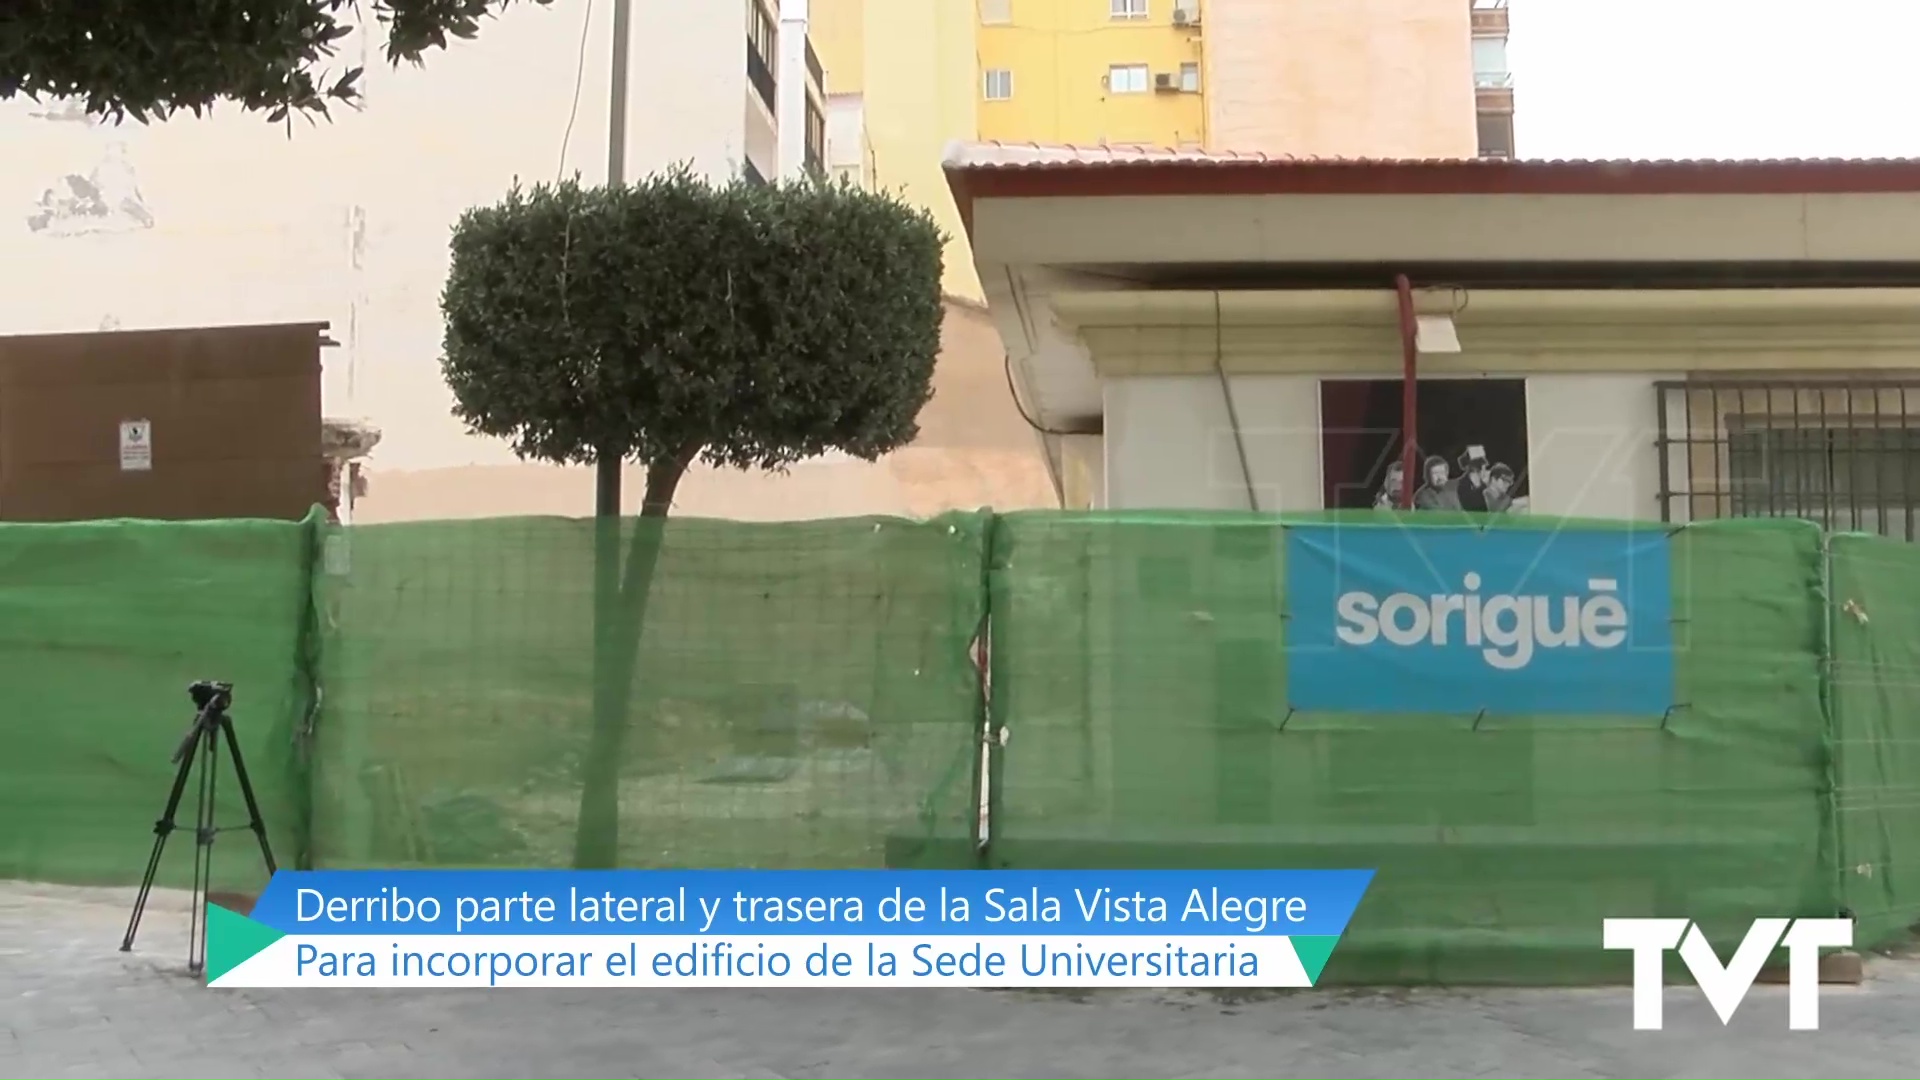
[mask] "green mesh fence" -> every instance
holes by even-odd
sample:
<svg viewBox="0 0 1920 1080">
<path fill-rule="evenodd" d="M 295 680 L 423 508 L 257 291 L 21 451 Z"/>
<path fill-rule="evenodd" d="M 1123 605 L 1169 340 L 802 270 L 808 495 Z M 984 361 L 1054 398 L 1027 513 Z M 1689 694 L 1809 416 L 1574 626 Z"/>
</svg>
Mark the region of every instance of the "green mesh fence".
<svg viewBox="0 0 1920 1080">
<path fill-rule="evenodd" d="M 767 525 L 677 519 L 665 527 L 631 680 L 613 691 L 628 707 L 616 768 L 618 815 L 606 824 L 619 865 L 642 867 L 874 867 L 916 858 L 918 839 L 972 824 L 980 692 L 966 649 L 981 620 L 985 516 L 952 516 L 925 523 L 877 519 Z M 604 751 L 594 736 L 594 525 L 586 520 L 511 519 L 358 527 L 333 537 L 322 602 L 328 626 L 316 783 L 317 852 L 326 865 L 571 865 L 591 754 Z M 624 548 L 639 530 L 661 527 L 625 522 Z"/>
<path fill-rule="evenodd" d="M 1625 961 L 1599 948 L 1604 916 L 1689 914 L 1720 944 L 1739 941 L 1756 914 L 1832 914 L 1831 846 L 1821 685 L 1820 532 L 1805 523 L 1741 522 L 1690 527 L 1672 538 L 1679 706 L 1664 718 L 1600 719 L 1288 714 L 1283 651 L 1282 519 L 1016 514 L 999 519 L 992 550 L 993 708 L 1008 735 L 994 768 L 991 863 L 1009 867 L 1361 867 L 1379 872 L 1326 977 L 1347 981 L 1556 982 L 1626 974 Z M 1554 529 L 1567 523 L 1515 517 L 1494 528 Z"/>
<path fill-rule="evenodd" d="M 1380 873 L 1326 976 L 1337 981 L 1565 982 L 1626 976 L 1626 959 L 1599 949 L 1604 916 L 1693 916 L 1725 952 L 1757 915 L 1857 914 L 1860 945 L 1890 941 L 1920 915 L 1920 548 L 1863 536 L 1824 537 L 1808 523 L 1753 521 L 1701 524 L 1672 533 L 1677 707 L 1660 719 L 1289 714 L 1284 655 L 1284 530 L 1298 522 L 1377 517 L 1030 513 L 760 525 L 694 520 L 622 525 L 621 549 L 659 554 L 637 644 L 621 637 L 623 603 L 596 617 L 593 522 L 525 519 L 362 526 L 325 535 L 318 522 L 0 526 L 0 821 L 0 877 L 126 885 L 138 879 L 174 768 L 166 760 L 191 713 L 183 688 L 197 677 L 236 682 L 235 714 L 283 864 L 566 867 L 588 840 L 626 866 L 977 866 L 981 690 L 968 648 L 991 610 L 990 865 L 1022 867 L 1373 867 Z M 257 887 L 259 866 L 243 835 L 221 842 L 220 887 Z M 596 674 L 623 717 L 612 742 L 595 717 Z M 178 837 L 161 881 L 184 883 L 191 845 Z M 1570 523 L 1513 517 L 1493 529 L 1556 529 Z M 224 783 L 223 821 L 240 823 L 235 786 Z"/>
<path fill-rule="evenodd" d="M 0 877 L 88 884 L 133 884 L 140 879 L 175 772 L 169 759 L 195 713 L 185 688 L 200 678 L 235 682 L 233 714 L 244 757 L 281 863 L 293 866 L 304 844 L 305 804 L 294 736 L 306 717 L 310 694 L 301 641 L 310 597 L 307 553 L 315 525 L 283 522 L 161 523 L 113 521 L 78 525 L 0 525 L 0 862 Z M 214 886 L 223 889 L 259 889 L 266 875 L 251 834 L 225 835 L 215 847 Z M 157 880 L 182 887 L 191 880 L 195 805 L 190 787 Z M 219 825 L 244 826 L 248 818 L 222 748 Z"/>
<path fill-rule="evenodd" d="M 1846 906 L 1855 914 L 1857 945 L 1875 945 L 1899 938 L 1920 922 L 1920 547 L 1875 536 L 1843 535 L 1830 539 L 1832 646 L 1831 711 L 1837 749 L 1835 802 L 1842 847 L 1839 869 Z"/>
</svg>

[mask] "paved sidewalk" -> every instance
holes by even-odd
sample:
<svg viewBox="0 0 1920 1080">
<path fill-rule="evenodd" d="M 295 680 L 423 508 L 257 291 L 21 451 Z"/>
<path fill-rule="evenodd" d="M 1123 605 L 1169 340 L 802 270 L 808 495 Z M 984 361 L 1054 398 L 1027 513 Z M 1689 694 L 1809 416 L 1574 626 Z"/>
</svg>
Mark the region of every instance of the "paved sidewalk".
<svg viewBox="0 0 1920 1080">
<path fill-rule="evenodd" d="M 0 1077 L 833 1077 L 1343 1077 L 1912 1077 L 1920 1063 L 1920 960 L 1875 960 L 1867 986 L 1826 988 L 1820 1033 L 1786 1031 L 1784 987 L 1757 986 L 1729 1029 L 1721 1027 L 1694 988 L 1669 990 L 1665 1032 L 1633 1032 L 1627 990 L 1316 992 L 1272 993 L 1232 1000 L 1205 994 L 1106 992 L 1082 995 L 957 991 L 211 991 L 184 976 L 186 910 L 179 895 L 156 896 L 134 955 L 117 952 L 131 892 L 0 885 Z"/>
</svg>

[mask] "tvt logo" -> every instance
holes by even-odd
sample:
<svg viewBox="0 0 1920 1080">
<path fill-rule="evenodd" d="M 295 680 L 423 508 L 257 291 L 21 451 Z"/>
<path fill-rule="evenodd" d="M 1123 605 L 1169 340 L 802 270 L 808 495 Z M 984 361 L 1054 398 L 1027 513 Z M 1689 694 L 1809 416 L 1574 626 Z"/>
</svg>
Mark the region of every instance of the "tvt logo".
<svg viewBox="0 0 1920 1080">
<path fill-rule="evenodd" d="M 1819 1029 L 1819 948 L 1851 947 L 1853 936 L 1852 919 L 1756 919 L 1733 956 L 1724 966 L 1698 926 L 1682 918 L 1613 918 L 1603 920 L 1603 947 L 1610 950 L 1630 950 L 1633 954 L 1633 1027 L 1638 1030 L 1663 1029 L 1663 955 L 1675 947 L 1723 1025 L 1729 1022 L 1776 946 L 1784 945 L 1789 955 L 1788 1027 L 1792 1030 Z"/>
</svg>

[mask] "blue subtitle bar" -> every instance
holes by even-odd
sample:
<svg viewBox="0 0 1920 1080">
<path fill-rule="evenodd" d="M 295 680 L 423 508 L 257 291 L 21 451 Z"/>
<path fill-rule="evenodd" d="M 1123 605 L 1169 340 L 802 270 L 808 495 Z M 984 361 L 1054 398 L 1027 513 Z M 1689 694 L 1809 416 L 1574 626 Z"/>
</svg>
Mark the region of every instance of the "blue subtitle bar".
<svg viewBox="0 0 1920 1080">
<path fill-rule="evenodd" d="M 252 911 L 252 919 L 288 934 L 659 935 L 925 935 L 936 934 L 1077 935 L 1340 935 L 1372 879 L 1372 870 L 1073 871 L 735 870 L 651 871 L 283 871 L 276 874 Z"/>
</svg>

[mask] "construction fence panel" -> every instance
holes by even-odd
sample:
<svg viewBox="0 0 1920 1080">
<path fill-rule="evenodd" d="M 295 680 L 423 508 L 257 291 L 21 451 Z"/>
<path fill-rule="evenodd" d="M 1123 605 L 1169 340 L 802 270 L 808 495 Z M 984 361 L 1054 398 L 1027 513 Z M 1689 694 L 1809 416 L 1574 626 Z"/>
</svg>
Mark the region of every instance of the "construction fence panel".
<svg viewBox="0 0 1920 1080">
<path fill-rule="evenodd" d="M 1920 922 L 1920 547 L 1878 536 L 1847 534 L 1830 537 L 1832 648 L 1831 705 L 1837 753 L 1834 793 L 1842 851 L 1838 864 L 1846 906 L 1854 915 L 1856 947 L 1871 947 L 1902 939 Z"/>
<path fill-rule="evenodd" d="M 967 649 L 982 620 L 986 515 L 953 515 L 924 522 L 878 519 L 762 524 L 685 519 L 622 522 L 619 557 L 658 551 L 642 612 L 632 582 L 609 610 L 640 620 L 637 658 L 628 671 L 596 660 L 595 522 L 544 518 L 358 526 L 335 538 L 320 592 L 326 620 L 325 697 L 316 767 L 317 855 L 328 866 L 570 866 L 583 845 L 599 844 L 625 867 L 862 867 L 921 861 L 933 841 L 972 829 L 982 701 Z M 595 678 L 605 679 L 626 720 L 612 742 L 595 729 Z M 597 762 L 618 813 L 582 815 Z M 606 642 L 609 657 L 637 656 L 630 642 Z"/>
<path fill-rule="evenodd" d="M 130 885 L 140 881 L 177 768 L 170 759 L 196 715 L 186 688 L 199 679 L 234 683 L 231 716 L 277 859 L 290 867 L 303 855 L 307 816 L 298 738 L 309 716 L 313 684 L 302 633 L 308 627 L 310 551 L 319 522 L 130 522 L 0 525 L 0 824 L 0 877 L 88 885 Z M 244 831 L 224 835 L 215 846 L 214 888 L 257 891 L 267 877 L 254 837 Z M 188 787 L 157 881 L 165 887 L 191 883 L 197 788 Z M 223 744 L 218 765 L 218 826 L 245 826 L 248 817 Z"/>
<path fill-rule="evenodd" d="M 1723 950 L 1738 942 L 1756 915 L 1831 915 L 1835 905 L 1822 682 L 1821 533 L 1805 522 L 1741 521 L 1639 533 L 1668 546 L 1673 646 L 1672 706 L 1655 715 L 1486 715 L 1484 711 L 1318 712 L 1289 705 L 1288 624 L 1288 533 L 1307 525 L 1503 534 L 1550 544 L 1560 530 L 1631 531 L 1630 525 L 1516 517 L 1491 523 L 1424 514 L 1419 524 L 1381 526 L 1379 517 L 1031 513 L 1000 518 L 990 551 L 993 724 L 1006 730 L 995 763 L 990 865 L 1033 868 L 1232 867 L 1377 868 L 1375 881 L 1326 976 L 1352 982 L 1563 982 L 1625 976 L 1626 961 L 1599 948 L 1605 916 L 1690 914 Z"/>
</svg>

